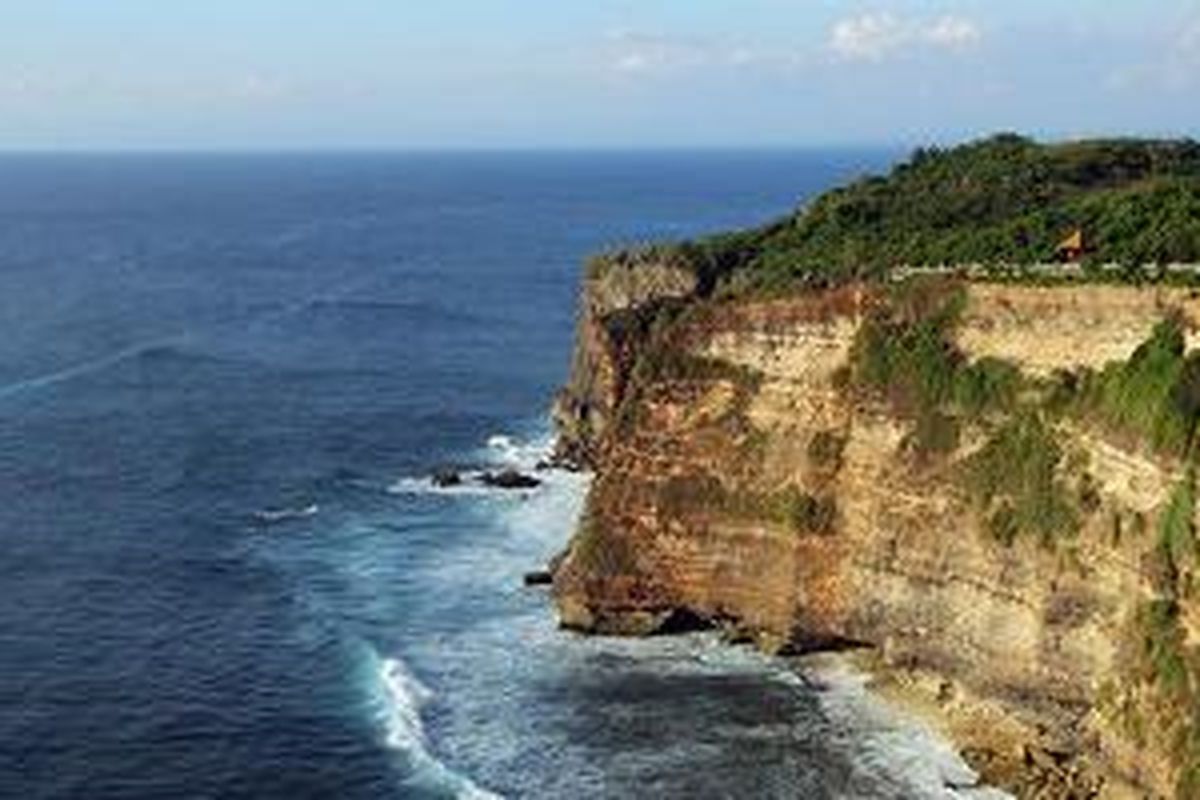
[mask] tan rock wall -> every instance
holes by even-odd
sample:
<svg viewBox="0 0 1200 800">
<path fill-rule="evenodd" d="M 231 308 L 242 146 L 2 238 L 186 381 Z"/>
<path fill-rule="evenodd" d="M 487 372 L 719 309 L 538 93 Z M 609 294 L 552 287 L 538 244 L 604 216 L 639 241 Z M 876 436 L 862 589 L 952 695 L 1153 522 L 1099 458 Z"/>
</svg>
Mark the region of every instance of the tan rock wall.
<svg viewBox="0 0 1200 800">
<path fill-rule="evenodd" d="M 961 487 L 954 457 L 932 466 L 915 464 L 900 446 L 908 428 L 879 409 L 851 401 L 837 385 L 869 299 L 862 290 L 844 290 L 839 298 L 815 296 L 726 308 L 705 318 L 691 340 L 695 354 L 751 368 L 762 377 L 745 410 L 750 432 L 730 425 L 722 413 L 736 393 L 731 385 L 658 387 L 636 429 L 607 442 L 589 506 L 590 560 L 574 546 L 556 577 L 556 592 L 566 621 L 588 629 L 646 631 L 679 608 L 750 628 L 768 645 L 807 636 L 842 638 L 875 645 L 886 662 L 932 670 L 998 707 L 1049 743 L 1092 754 L 1096 762 L 1165 795 L 1170 788 L 1160 751 L 1133 747 L 1095 711 L 1096 694 L 1113 673 L 1121 632 L 1135 606 L 1151 595 L 1141 558 L 1152 543 L 1152 522 L 1178 475 L 1173 467 L 1079 429 L 1062 430 L 1070 446 L 1083 454 L 1100 490 L 1101 508 L 1087 518 L 1077 541 L 1052 551 L 1025 539 L 1007 548 L 990 539 Z M 1048 288 L 977 284 L 971 286 L 956 341 L 969 356 L 1003 358 L 1036 375 L 1127 358 L 1166 313 L 1181 313 L 1195 328 L 1200 302 L 1186 290 L 1089 286 Z M 767 494 L 789 484 L 837 499 L 836 532 L 829 536 L 799 535 L 777 523 L 706 507 L 665 508 L 662 498 L 665 482 L 682 477 L 716 478 L 731 495 Z M 838 470 L 812 463 L 808 445 L 822 432 L 846 441 Z M 1146 517 L 1151 531 L 1113 541 L 1112 519 Z M 596 569 L 596 543 L 620 550 L 623 567 Z"/>
</svg>

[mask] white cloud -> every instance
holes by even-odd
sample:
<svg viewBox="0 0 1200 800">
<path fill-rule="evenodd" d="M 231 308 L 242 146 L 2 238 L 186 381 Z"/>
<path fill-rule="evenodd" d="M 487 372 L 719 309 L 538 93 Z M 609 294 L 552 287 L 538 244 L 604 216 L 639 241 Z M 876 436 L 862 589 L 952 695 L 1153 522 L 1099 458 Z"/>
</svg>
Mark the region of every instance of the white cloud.
<svg viewBox="0 0 1200 800">
<path fill-rule="evenodd" d="M 838 21 L 832 29 L 829 45 L 834 53 L 849 60 L 861 60 L 878 61 L 904 44 L 907 35 L 903 25 L 899 19 L 890 14 L 866 14 Z"/>
<path fill-rule="evenodd" d="M 685 38 L 615 30 L 606 36 L 604 57 L 607 68 L 619 74 L 632 75 L 666 75 L 704 69 L 743 69 L 757 66 L 772 67 L 794 67 L 803 61 L 796 53 L 749 43 L 734 43 L 712 39 Z"/>
<path fill-rule="evenodd" d="M 623 76 L 669 76 L 702 70 L 724 70 L 759 69 L 790 72 L 820 60 L 820 52 L 798 46 L 790 48 L 753 42 L 662 35 L 616 29 L 605 35 L 601 56 L 605 70 Z M 951 15 L 923 18 L 902 17 L 885 12 L 856 15 L 835 22 L 825 46 L 840 60 L 879 62 L 899 54 L 916 50 L 961 52 L 978 45 L 983 37 L 980 27 L 972 19 Z"/>
<path fill-rule="evenodd" d="M 982 39 L 982 31 L 975 22 L 967 18 L 948 15 L 930 20 L 901 18 L 889 13 L 869 13 L 846 18 L 835 23 L 830 33 L 828 47 L 837 56 L 845 60 L 879 62 L 907 50 L 923 48 L 950 50 L 965 50 L 978 44 Z"/>
<path fill-rule="evenodd" d="M 944 16 L 930 24 L 923 32 L 925 40 L 931 44 L 952 49 L 962 49 L 971 47 L 981 42 L 982 36 L 980 28 L 973 21 L 960 17 Z"/>
<path fill-rule="evenodd" d="M 616 72 L 635 74 L 666 71 L 695 66 L 708 62 L 711 58 L 710 46 L 705 43 L 683 39 L 624 31 L 616 31 L 607 36 L 610 49 L 610 64 Z"/>
</svg>

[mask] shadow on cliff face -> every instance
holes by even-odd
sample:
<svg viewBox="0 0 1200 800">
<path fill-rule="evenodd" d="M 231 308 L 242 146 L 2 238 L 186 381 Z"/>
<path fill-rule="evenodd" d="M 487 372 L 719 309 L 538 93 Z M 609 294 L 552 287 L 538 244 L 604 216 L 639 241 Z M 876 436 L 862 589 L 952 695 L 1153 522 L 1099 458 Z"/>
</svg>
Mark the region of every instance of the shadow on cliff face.
<svg viewBox="0 0 1200 800">
<path fill-rule="evenodd" d="M 653 632 L 653 636 L 675 636 L 719 630 L 728 643 L 749 643 L 754 641 L 754 635 L 739 620 L 729 617 L 716 617 L 700 614 L 686 607 L 680 607 L 671 611 Z M 799 656 L 820 653 L 840 653 L 871 649 L 875 646 L 869 642 L 829 633 L 818 633 L 797 628 L 775 648 L 770 648 L 776 656 Z"/>
<path fill-rule="evenodd" d="M 793 631 L 790 637 L 777 653 L 782 656 L 793 656 L 808 655 L 818 653 L 842 653 L 861 650 L 873 649 L 874 645 L 869 642 L 846 637 L 835 634 L 815 633 L 798 629 Z"/>
<path fill-rule="evenodd" d="M 717 629 L 721 627 L 717 621 L 700 615 L 686 608 L 676 608 L 666 617 L 657 629 L 654 634 L 658 636 L 668 636 L 709 631 Z"/>
</svg>

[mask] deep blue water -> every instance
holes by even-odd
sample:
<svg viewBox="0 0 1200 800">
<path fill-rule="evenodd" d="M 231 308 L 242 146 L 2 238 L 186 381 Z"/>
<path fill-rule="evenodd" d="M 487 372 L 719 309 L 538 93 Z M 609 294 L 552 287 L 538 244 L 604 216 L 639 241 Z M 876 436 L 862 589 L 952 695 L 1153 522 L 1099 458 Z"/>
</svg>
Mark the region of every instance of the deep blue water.
<svg viewBox="0 0 1200 800">
<path fill-rule="evenodd" d="M 545 595 L 520 588 L 520 576 L 566 543 L 584 479 L 560 474 L 530 496 L 429 492 L 418 479 L 443 463 L 530 462 L 548 434 L 544 412 L 567 367 L 580 265 L 585 254 L 615 243 L 674 237 L 770 219 L 821 187 L 887 161 L 889 153 L 830 153 L 4 157 L 0 161 L 0 795 L 5 798 L 369 798 L 471 796 L 602 797 L 912 796 L 903 773 L 879 766 L 889 728 L 857 729 L 790 673 L 763 659 L 698 638 L 648 644 L 584 640 L 556 631 Z"/>
</svg>

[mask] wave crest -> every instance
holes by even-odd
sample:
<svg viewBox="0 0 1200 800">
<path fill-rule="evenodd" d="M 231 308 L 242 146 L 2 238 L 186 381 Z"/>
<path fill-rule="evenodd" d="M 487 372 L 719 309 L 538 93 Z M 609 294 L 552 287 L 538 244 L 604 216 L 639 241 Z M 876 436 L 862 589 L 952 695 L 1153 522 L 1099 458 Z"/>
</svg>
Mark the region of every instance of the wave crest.
<svg viewBox="0 0 1200 800">
<path fill-rule="evenodd" d="M 434 698 L 434 693 L 417 678 L 402 660 L 395 658 L 378 659 L 377 678 L 382 697 L 379 715 L 386 746 L 406 757 L 412 776 L 405 782 L 410 786 L 436 793 L 448 793 L 459 800 L 503 800 L 502 796 L 482 788 L 465 776 L 455 772 L 440 761 L 429 752 L 427 737 L 421 716 L 421 709 Z"/>
</svg>

